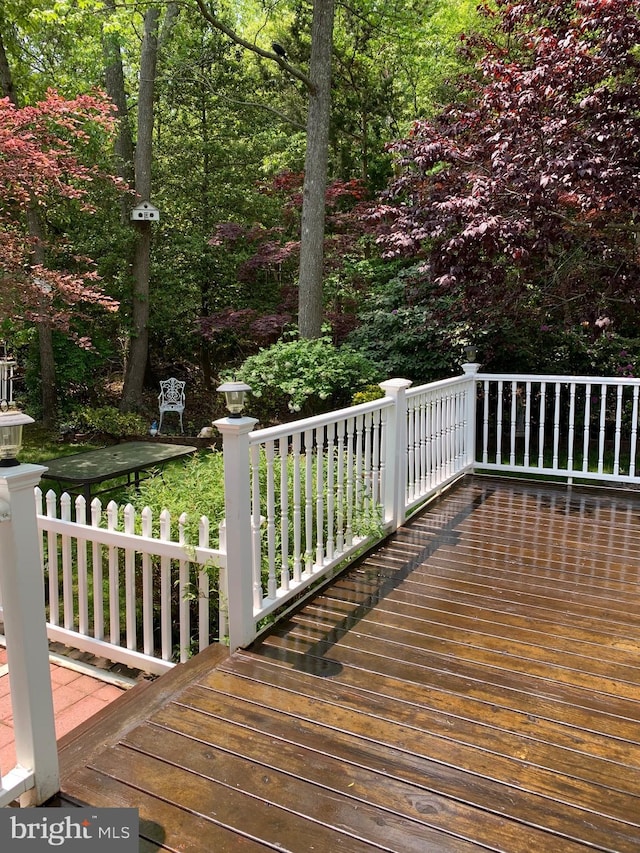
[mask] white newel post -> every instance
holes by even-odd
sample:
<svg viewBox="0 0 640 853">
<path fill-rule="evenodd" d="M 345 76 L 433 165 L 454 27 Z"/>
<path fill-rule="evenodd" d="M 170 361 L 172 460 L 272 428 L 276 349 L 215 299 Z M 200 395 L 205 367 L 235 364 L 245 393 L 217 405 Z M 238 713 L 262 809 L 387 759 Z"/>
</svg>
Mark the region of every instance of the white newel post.
<svg viewBox="0 0 640 853">
<path fill-rule="evenodd" d="M 395 404 L 387 424 L 386 439 L 386 480 L 384 500 L 385 521 L 391 525 L 390 530 L 395 530 L 404 523 L 406 516 L 405 500 L 407 472 L 407 416 L 406 391 L 413 384 L 411 380 L 396 378 L 379 383 L 386 396 L 394 398 Z"/>
<path fill-rule="evenodd" d="M 463 372 L 470 380 L 466 405 L 467 410 L 465 414 L 466 422 L 466 434 L 465 438 L 466 442 L 466 466 L 474 467 L 476 459 L 476 431 L 477 399 L 476 376 L 480 367 L 480 363 L 466 363 L 462 365 Z"/>
<path fill-rule="evenodd" d="M 0 468 L 0 506 L 3 510 L 0 517 L 0 584 L 4 606 L 4 620 L 13 714 L 17 769 L 33 770 L 35 787 L 21 796 L 21 805 L 40 805 L 59 790 L 59 774 L 47 637 L 44 592 L 40 555 L 34 490 L 46 468 L 35 465 L 22 464 L 15 467 Z"/>
<path fill-rule="evenodd" d="M 249 435 L 257 423 L 256 419 L 249 417 L 228 417 L 213 422 L 223 436 L 226 544 L 227 552 L 228 615 L 229 644 L 231 652 L 250 643 L 255 637 L 255 621 L 253 615 L 253 585 Z"/>
</svg>

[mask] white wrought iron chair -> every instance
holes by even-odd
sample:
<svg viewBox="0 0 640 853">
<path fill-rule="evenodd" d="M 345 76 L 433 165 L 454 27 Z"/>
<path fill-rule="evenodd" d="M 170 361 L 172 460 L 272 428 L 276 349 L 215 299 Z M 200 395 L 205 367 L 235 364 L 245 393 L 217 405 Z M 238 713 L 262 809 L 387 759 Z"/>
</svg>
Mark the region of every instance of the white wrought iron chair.
<svg viewBox="0 0 640 853">
<path fill-rule="evenodd" d="M 174 412 L 179 415 L 180 429 L 181 433 L 184 433 L 183 422 L 183 414 L 185 406 L 185 388 L 186 382 L 173 378 L 160 381 L 160 386 L 161 390 L 158 396 L 159 406 L 159 415 L 158 434 L 161 434 L 163 417 L 164 413 L 169 412 Z"/>
</svg>

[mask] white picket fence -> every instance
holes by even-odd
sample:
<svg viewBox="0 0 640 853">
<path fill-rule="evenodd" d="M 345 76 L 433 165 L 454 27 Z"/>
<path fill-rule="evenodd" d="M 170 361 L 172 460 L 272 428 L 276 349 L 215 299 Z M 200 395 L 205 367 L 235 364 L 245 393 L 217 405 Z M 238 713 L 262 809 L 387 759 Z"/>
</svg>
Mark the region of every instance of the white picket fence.
<svg viewBox="0 0 640 853">
<path fill-rule="evenodd" d="M 210 547 L 209 519 L 200 518 L 198 544 L 190 547 L 185 534 L 187 518 L 184 513 L 178 520 L 178 538 L 173 542 L 170 514 L 165 510 L 159 515 L 159 531 L 154 536 L 154 521 L 151 509 L 145 508 L 138 516 L 133 506 L 120 507 L 112 500 L 104 510 L 98 498 L 93 500 L 88 513 L 84 496 L 78 496 L 72 506 L 72 498 L 65 492 L 59 500 L 54 491 L 47 492 L 44 509 L 42 492 L 36 488 L 38 523 L 41 534 L 41 552 L 48 607 L 48 638 L 155 674 L 165 672 L 177 660 L 183 661 L 226 633 L 225 595 L 212 597 L 211 570 L 215 568 L 218 588 L 226 589 L 226 555 L 222 549 Z"/>
</svg>

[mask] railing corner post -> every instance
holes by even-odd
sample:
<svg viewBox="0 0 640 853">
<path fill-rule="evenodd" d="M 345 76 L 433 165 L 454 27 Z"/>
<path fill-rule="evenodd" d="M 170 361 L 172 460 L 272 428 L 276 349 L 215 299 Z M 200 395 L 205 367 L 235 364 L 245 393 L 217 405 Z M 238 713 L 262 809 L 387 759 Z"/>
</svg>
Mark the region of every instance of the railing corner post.
<svg viewBox="0 0 640 853">
<path fill-rule="evenodd" d="M 252 417 L 226 417 L 213 422 L 223 437 L 226 542 L 227 556 L 228 613 L 229 644 L 231 652 L 250 643 L 255 638 L 255 627 L 253 615 L 253 580 L 252 557 L 250 466 L 249 451 L 249 434 L 258 422 Z"/>
<path fill-rule="evenodd" d="M 412 383 L 411 379 L 395 378 L 379 383 L 386 396 L 394 398 L 393 414 L 387 426 L 386 467 L 386 477 L 384 501 L 385 521 L 389 526 L 390 531 L 394 531 L 403 524 L 406 516 L 405 499 L 407 473 L 406 469 L 407 447 L 407 413 L 406 392 Z"/>
<path fill-rule="evenodd" d="M 0 581 L 13 713 L 17 764 L 33 772 L 33 786 L 20 796 L 21 805 L 40 805 L 59 791 L 59 771 L 49 659 L 44 593 L 34 490 L 46 468 L 36 465 L 22 464 L 14 467 L 0 468 L 0 503 L 4 510 L 0 519 Z"/>
<path fill-rule="evenodd" d="M 462 365 L 463 373 L 471 380 L 466 403 L 466 411 L 465 415 L 467 427 L 466 436 L 466 467 L 474 468 L 476 460 L 476 446 L 477 426 L 476 422 L 477 410 L 476 376 L 478 373 L 481 365 L 475 362 L 471 363 L 466 363 Z"/>
</svg>

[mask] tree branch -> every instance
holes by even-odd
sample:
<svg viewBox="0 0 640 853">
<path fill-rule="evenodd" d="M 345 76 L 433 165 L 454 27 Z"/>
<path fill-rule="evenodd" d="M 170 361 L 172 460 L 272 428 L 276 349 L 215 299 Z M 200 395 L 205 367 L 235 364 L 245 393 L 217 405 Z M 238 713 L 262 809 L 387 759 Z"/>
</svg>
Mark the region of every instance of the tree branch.
<svg viewBox="0 0 640 853">
<path fill-rule="evenodd" d="M 202 16 L 210 25 L 224 34 L 235 43 L 256 54 L 277 63 L 282 69 L 295 78 L 302 82 L 310 93 L 314 94 L 314 87 L 309 77 L 297 68 L 291 65 L 282 57 L 271 51 L 264 50 L 244 39 L 223 23 L 207 9 L 204 0 L 195 0 L 197 6 Z"/>
</svg>

